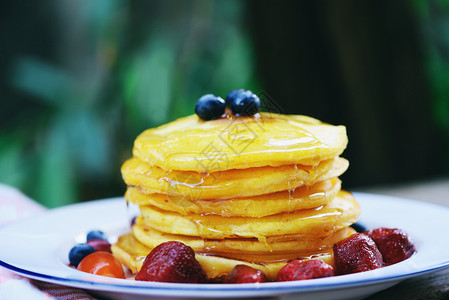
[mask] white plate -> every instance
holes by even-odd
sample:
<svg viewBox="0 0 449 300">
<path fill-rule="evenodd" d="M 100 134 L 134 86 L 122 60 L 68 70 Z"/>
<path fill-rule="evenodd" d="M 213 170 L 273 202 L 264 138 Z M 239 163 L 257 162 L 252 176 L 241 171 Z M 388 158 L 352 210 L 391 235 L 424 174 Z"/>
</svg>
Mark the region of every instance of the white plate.
<svg viewBox="0 0 449 300">
<path fill-rule="evenodd" d="M 408 260 L 394 265 L 371 271 L 355 274 L 303 281 L 285 282 L 274 282 L 259 284 L 183 284 L 148 282 L 109 278 L 80 272 L 67 266 L 68 260 L 67 255 L 70 249 L 75 243 L 83 241 L 86 233 L 93 229 L 101 229 L 113 238 L 129 230 L 129 215 L 123 198 L 108 199 L 73 205 L 52 210 L 41 215 L 0 228 L 0 265 L 26 277 L 73 287 L 87 289 L 99 295 L 120 299 L 156 297 L 193 298 L 229 298 L 262 297 L 291 298 L 301 296 L 301 299 L 342 299 L 366 296 L 394 285 L 402 280 L 449 266 L 449 239 L 441 237 L 441 230 L 449 226 L 449 208 L 421 202 L 370 194 L 354 193 L 362 207 L 361 223 L 369 228 L 384 227 L 396 227 L 405 230 L 415 242 L 418 252 Z"/>
</svg>

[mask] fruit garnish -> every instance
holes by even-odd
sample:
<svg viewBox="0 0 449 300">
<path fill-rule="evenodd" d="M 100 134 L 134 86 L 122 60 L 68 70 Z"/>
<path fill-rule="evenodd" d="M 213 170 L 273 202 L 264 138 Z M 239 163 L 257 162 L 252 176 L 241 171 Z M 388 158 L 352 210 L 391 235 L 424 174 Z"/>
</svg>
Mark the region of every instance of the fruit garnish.
<svg viewBox="0 0 449 300">
<path fill-rule="evenodd" d="M 201 119 L 206 120 L 211 120 L 216 119 L 221 117 L 225 112 L 226 105 L 224 100 L 220 97 L 216 96 L 212 94 L 207 94 L 199 98 L 195 106 L 195 112 Z"/>
<path fill-rule="evenodd" d="M 207 278 L 204 270 L 200 264 L 195 258 L 195 254 L 192 248 L 178 241 L 170 241 L 161 244 L 154 248 L 147 256 L 144 261 L 141 269 L 135 277 L 135 280 L 146 281 L 170 282 L 181 283 L 201 283 L 205 282 Z"/>
<path fill-rule="evenodd" d="M 349 226 L 352 227 L 356 232 L 360 233 L 364 231 L 366 231 L 367 228 L 365 226 L 358 222 L 355 223 Z"/>
<path fill-rule="evenodd" d="M 111 252 L 111 245 L 108 241 L 101 239 L 91 239 L 87 241 L 86 244 L 92 246 L 95 250 L 96 251 L 100 251 Z"/>
<path fill-rule="evenodd" d="M 71 265 L 75 267 L 79 266 L 80 261 L 88 255 L 96 251 L 91 245 L 88 245 L 84 243 L 80 243 L 71 248 L 70 252 L 69 253 L 69 260 Z"/>
<path fill-rule="evenodd" d="M 260 270 L 255 269 L 246 265 L 236 265 L 230 273 L 225 277 L 224 282 L 227 283 L 259 283 L 266 282 L 267 278 L 264 272 Z"/>
<path fill-rule="evenodd" d="M 229 107 L 229 103 L 235 99 L 238 94 L 243 92 L 246 90 L 242 89 L 236 89 L 231 91 L 226 95 L 225 100 L 226 103 Z"/>
<path fill-rule="evenodd" d="M 385 228 L 379 228 L 370 230 L 363 232 L 367 235 L 372 239 L 373 239 L 382 255 L 384 263 L 388 265 L 394 264 L 398 262 L 402 261 L 408 258 L 413 255 L 416 251 L 414 244 L 406 233 L 400 229 L 394 228 L 395 229 Z"/>
<path fill-rule="evenodd" d="M 77 269 L 84 272 L 93 274 L 116 278 L 125 278 L 125 276 L 122 265 L 118 259 L 114 257 L 111 253 L 102 251 L 97 251 L 86 256 L 78 265 Z"/>
<path fill-rule="evenodd" d="M 89 232 L 88 233 L 86 237 L 87 242 L 88 241 L 94 239 L 100 239 L 107 240 L 107 237 L 103 231 L 99 230 L 93 230 Z"/>
<path fill-rule="evenodd" d="M 327 277 L 334 276 L 334 271 L 333 267 L 323 261 L 319 259 L 312 259 L 310 260 L 294 260 L 285 265 L 278 273 L 277 278 L 278 281 L 286 281 L 305 280 L 310 279 Z"/>
<path fill-rule="evenodd" d="M 230 109 L 234 115 L 239 116 L 250 116 L 255 114 L 259 112 L 261 106 L 261 102 L 258 96 L 248 90 L 238 89 L 240 90 L 234 90 L 228 93 L 225 100 L 226 104 Z"/>
<path fill-rule="evenodd" d="M 376 269 L 382 267 L 383 263 L 382 256 L 374 241 L 367 235 L 361 233 L 357 233 L 336 243 L 333 247 L 336 273 L 340 275 L 361 272 Z"/>
</svg>

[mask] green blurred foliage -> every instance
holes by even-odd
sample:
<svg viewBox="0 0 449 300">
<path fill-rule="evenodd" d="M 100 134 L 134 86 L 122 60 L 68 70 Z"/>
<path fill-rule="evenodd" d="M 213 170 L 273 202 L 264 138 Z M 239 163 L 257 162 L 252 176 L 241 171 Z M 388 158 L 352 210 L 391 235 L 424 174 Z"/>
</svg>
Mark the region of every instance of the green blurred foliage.
<svg viewBox="0 0 449 300">
<path fill-rule="evenodd" d="M 0 62 L 8 62 L 0 71 L 0 86 L 3 90 L 0 114 L 0 182 L 15 186 L 47 207 L 54 207 L 81 201 L 120 195 L 126 190 L 120 172 L 120 166 L 131 154 L 133 140 L 143 130 L 193 113 L 195 101 L 203 94 L 212 93 L 223 96 L 232 89 L 239 88 L 261 91 L 260 78 L 263 74 L 270 81 L 284 83 L 276 100 L 293 99 L 283 103 L 289 111 L 304 111 L 305 102 L 315 102 L 330 114 L 335 114 L 336 101 L 332 97 L 321 102 L 297 95 L 326 95 L 319 79 L 324 77 L 337 86 L 345 77 L 358 78 L 357 82 L 368 83 L 371 72 L 364 73 L 367 77 L 344 73 L 347 68 L 327 65 L 336 55 L 333 48 L 326 59 L 320 45 L 300 43 L 329 38 L 325 35 L 315 37 L 307 26 L 315 24 L 319 31 L 333 23 L 328 20 L 332 6 L 320 7 L 320 3 L 312 3 L 302 12 L 304 19 L 294 23 L 302 28 L 290 27 L 290 21 L 299 14 L 294 9 L 291 14 L 275 15 L 278 11 L 270 1 L 208 0 L 42 0 L 38 2 L 7 2 L 3 11 L 5 30 L 0 31 L 1 51 Z M 406 4 L 391 5 L 396 9 L 408 10 L 413 5 L 426 54 L 424 64 L 432 95 L 434 119 L 449 138 L 449 0 L 414 0 Z M 363 52 L 372 42 L 385 40 L 359 32 L 364 40 L 346 39 L 352 45 L 360 43 L 361 47 L 348 47 L 360 52 L 346 52 L 342 54 L 349 64 L 357 65 L 358 59 L 370 63 L 370 55 L 384 55 L 386 59 L 396 59 L 388 55 L 389 47 L 380 47 L 381 51 Z M 382 22 L 364 19 L 346 6 L 351 25 L 371 21 L 368 26 L 357 26 L 379 35 L 389 29 L 375 30 Z M 278 57 L 262 56 L 266 48 L 291 50 L 285 52 L 287 61 L 279 68 L 269 68 L 283 60 Z M 390 90 L 377 91 L 385 85 L 356 84 L 350 87 L 364 95 L 374 88 L 379 96 Z M 348 113 L 355 107 L 365 110 L 367 102 L 362 96 L 352 103 L 340 95 Z M 372 148 L 373 133 L 363 131 L 358 152 L 365 147 Z M 268 12 L 262 20 L 265 30 L 254 26 L 257 8 L 263 8 Z M 299 65 L 289 64 L 291 58 L 298 58 L 303 77 L 289 77 L 293 72 L 285 72 Z M 394 168 L 385 160 L 374 160 L 367 166 L 387 164 L 385 169 Z M 376 0 L 361 6 L 366 10 L 376 6 Z M 389 6 L 380 6 L 378 13 L 390 13 Z M 372 124 L 385 121 L 371 113 Z M 285 25 L 288 30 L 275 31 L 277 23 Z M 354 113 L 352 117 L 365 121 L 366 116 Z M 295 39 L 297 44 L 292 43 L 291 34 L 303 35 Z M 384 78 L 381 68 L 377 69 L 379 80 Z M 292 1 L 282 8 L 296 7 Z M 338 38 L 349 38 L 341 31 Z M 258 72 L 262 74 L 256 77 L 256 57 Z M 300 89 L 317 93 L 301 93 Z M 259 39 L 259 48 L 253 48 Z"/>
<path fill-rule="evenodd" d="M 414 0 L 413 2 L 416 13 L 420 22 L 421 34 L 425 48 L 426 59 L 424 63 L 426 68 L 426 74 L 429 80 L 433 101 L 432 105 L 433 109 L 433 113 L 436 121 L 449 137 L 449 0 Z"/>
<path fill-rule="evenodd" d="M 45 206 L 54 207 L 84 200 L 120 195 L 125 191 L 120 175 L 120 164 L 131 155 L 132 141 L 143 130 L 192 113 L 194 104 L 201 95 L 212 92 L 224 96 L 229 90 L 242 87 L 257 89 L 251 43 L 244 28 L 243 1 L 175 1 L 66 0 L 47 2 L 46 14 L 50 16 L 57 41 L 51 46 L 54 56 L 46 60 L 29 53 L 18 54 L 9 71 L 9 85 L 36 103 L 11 111 L 18 111 L 0 130 L 0 182 L 16 186 Z M 9 100 L 9 106 L 19 105 Z"/>
</svg>

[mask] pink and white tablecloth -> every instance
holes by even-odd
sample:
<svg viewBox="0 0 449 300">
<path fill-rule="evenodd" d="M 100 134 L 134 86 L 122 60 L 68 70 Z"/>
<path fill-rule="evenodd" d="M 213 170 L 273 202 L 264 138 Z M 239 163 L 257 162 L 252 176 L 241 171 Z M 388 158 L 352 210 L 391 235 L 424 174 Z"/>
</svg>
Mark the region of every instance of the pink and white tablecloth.
<svg viewBox="0 0 449 300">
<path fill-rule="evenodd" d="M 75 300 L 82 299 L 96 299 L 82 290 L 62 286 L 35 280 L 31 280 L 16 274 L 0 266 L 0 299 L 71 299 Z M 19 191 L 9 186 L 0 184 L 0 227 L 24 218 L 44 212 L 46 209 L 42 206 L 27 197 Z M 2 245 L 2 247 L 7 247 L 7 245 Z"/>
</svg>

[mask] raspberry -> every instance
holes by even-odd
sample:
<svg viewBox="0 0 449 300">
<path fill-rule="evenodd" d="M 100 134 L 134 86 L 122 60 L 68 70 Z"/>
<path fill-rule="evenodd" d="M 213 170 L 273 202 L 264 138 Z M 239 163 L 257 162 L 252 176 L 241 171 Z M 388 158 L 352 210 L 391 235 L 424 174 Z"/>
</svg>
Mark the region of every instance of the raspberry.
<svg viewBox="0 0 449 300">
<path fill-rule="evenodd" d="M 383 260 L 386 265 L 390 265 L 404 260 L 408 258 L 413 255 L 416 251 L 415 247 L 413 243 L 405 232 L 401 230 L 396 228 L 392 229 L 386 228 L 379 228 L 370 230 L 363 232 L 368 236 L 373 239 L 377 246 L 383 257 Z"/>
<path fill-rule="evenodd" d="M 302 280 L 334 276 L 334 271 L 333 267 L 327 264 L 323 261 L 319 259 L 312 259 L 307 261 L 297 260 L 292 261 L 286 265 L 278 272 L 277 279 L 279 281 L 287 281 Z"/>
<path fill-rule="evenodd" d="M 225 277 L 224 282 L 227 283 L 257 283 L 266 282 L 267 278 L 264 272 L 253 268 L 246 265 L 236 265 L 230 273 Z"/>
<path fill-rule="evenodd" d="M 361 233 L 357 233 L 336 243 L 333 247 L 336 272 L 341 275 L 345 274 L 362 272 L 379 268 L 383 265 L 382 255 L 373 240 L 367 235 Z"/>
<path fill-rule="evenodd" d="M 140 271 L 139 271 L 135 277 L 136 280 L 145 281 L 172 282 L 179 283 L 202 283 L 206 281 L 207 277 L 205 272 L 200 264 L 195 258 L 195 254 L 192 248 L 178 241 L 170 241 L 161 244 L 154 248 L 147 256 Z"/>
</svg>

